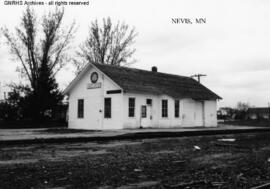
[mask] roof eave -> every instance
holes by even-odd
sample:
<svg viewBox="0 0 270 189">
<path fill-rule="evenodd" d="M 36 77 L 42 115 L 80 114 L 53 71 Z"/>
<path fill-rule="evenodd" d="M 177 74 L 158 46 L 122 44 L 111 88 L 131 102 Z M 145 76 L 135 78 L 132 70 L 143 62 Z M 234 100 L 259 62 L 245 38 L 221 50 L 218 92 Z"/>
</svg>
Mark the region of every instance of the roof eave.
<svg viewBox="0 0 270 189">
<path fill-rule="evenodd" d="M 122 90 L 124 91 L 125 90 L 121 85 L 117 83 L 110 77 L 100 69 L 94 64 L 91 64 L 92 66 L 105 75 L 108 79 Z"/>
<path fill-rule="evenodd" d="M 89 66 L 93 64 L 89 63 L 82 69 L 82 70 L 70 83 L 64 90 L 63 93 L 65 95 L 69 95 L 71 90 L 73 89 L 75 85 L 87 71 Z"/>
<path fill-rule="evenodd" d="M 94 67 L 96 69 L 100 72 L 104 74 L 108 79 L 116 85 L 122 90 L 125 90 L 111 78 L 96 66 L 94 65 L 96 64 L 88 63 L 82 70 L 71 82 L 64 90 L 63 93 L 65 95 L 69 95 L 71 90 L 73 89 L 76 84 L 83 76 L 89 69 L 90 66 Z"/>
</svg>

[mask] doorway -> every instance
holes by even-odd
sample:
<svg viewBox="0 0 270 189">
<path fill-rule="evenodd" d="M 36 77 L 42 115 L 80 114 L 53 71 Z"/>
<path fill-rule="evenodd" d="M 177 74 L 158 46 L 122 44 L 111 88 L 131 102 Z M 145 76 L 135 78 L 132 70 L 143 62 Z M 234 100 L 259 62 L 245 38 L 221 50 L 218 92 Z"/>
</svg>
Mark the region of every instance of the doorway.
<svg viewBox="0 0 270 189">
<path fill-rule="evenodd" d="M 152 114 L 151 110 L 151 106 L 143 105 L 141 107 L 141 127 L 150 127 L 151 125 Z"/>
<path fill-rule="evenodd" d="M 86 120 L 89 125 L 89 128 L 92 129 L 102 129 L 102 118 L 103 114 L 102 109 L 102 105 L 101 98 L 96 98 L 96 96 L 92 95 L 90 95 L 87 104 L 87 115 Z"/>
</svg>

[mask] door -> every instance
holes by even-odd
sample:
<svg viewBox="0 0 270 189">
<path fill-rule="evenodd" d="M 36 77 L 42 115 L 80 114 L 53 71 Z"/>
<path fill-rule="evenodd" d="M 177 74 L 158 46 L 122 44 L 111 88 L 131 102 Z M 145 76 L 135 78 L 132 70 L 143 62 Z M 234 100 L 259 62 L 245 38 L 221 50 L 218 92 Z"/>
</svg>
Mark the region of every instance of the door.
<svg viewBox="0 0 270 189">
<path fill-rule="evenodd" d="M 88 104 L 87 102 L 88 108 L 88 114 L 87 119 L 89 126 L 90 129 L 102 129 L 102 118 L 103 114 L 102 107 L 103 104 L 100 97 L 99 99 L 99 96 L 91 96 L 89 99 Z"/>
<path fill-rule="evenodd" d="M 151 121 L 152 117 L 151 112 L 151 106 L 142 105 L 141 108 L 141 127 L 150 127 L 151 125 Z"/>
<path fill-rule="evenodd" d="M 196 101 L 195 113 L 196 117 L 195 115 L 195 120 L 196 126 L 204 126 L 204 105 L 203 101 Z"/>
</svg>

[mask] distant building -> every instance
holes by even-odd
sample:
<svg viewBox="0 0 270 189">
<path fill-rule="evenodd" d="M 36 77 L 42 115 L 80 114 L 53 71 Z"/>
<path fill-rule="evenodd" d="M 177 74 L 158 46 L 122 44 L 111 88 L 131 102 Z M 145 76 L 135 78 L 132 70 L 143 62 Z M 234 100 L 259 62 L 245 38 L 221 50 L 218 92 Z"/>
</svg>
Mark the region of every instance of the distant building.
<svg viewBox="0 0 270 189">
<path fill-rule="evenodd" d="M 217 115 L 224 116 L 231 116 L 232 114 L 233 109 L 229 107 L 220 107 L 217 113 L 219 114 Z"/>
<path fill-rule="evenodd" d="M 254 120 L 259 119 L 269 119 L 270 117 L 270 108 L 268 107 L 260 107 L 258 108 L 248 108 L 247 113 L 247 118 L 250 119 Z"/>
<path fill-rule="evenodd" d="M 69 97 L 68 128 L 89 129 L 118 129 L 146 127 L 162 128 L 177 127 L 194 127 L 198 126 L 210 127 L 217 126 L 217 100 L 222 98 L 192 78 L 181 76 L 162 73 L 158 72 L 156 67 L 153 67 L 151 71 L 106 65 L 102 64 L 88 64 L 63 92 Z"/>
<path fill-rule="evenodd" d="M 235 110 L 233 108 L 227 107 L 220 107 L 217 112 L 217 115 L 218 119 L 222 120 L 226 120 L 234 118 L 234 116 Z"/>
</svg>

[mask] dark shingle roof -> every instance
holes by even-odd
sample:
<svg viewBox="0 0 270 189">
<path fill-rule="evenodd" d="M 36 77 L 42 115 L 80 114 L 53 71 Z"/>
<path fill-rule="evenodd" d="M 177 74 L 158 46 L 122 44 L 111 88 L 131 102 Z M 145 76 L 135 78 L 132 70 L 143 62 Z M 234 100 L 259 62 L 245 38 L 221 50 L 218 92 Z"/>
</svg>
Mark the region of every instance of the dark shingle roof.
<svg viewBox="0 0 270 189">
<path fill-rule="evenodd" d="M 213 92 L 195 80 L 193 78 L 175 75 L 162 73 L 158 72 L 147 71 L 138 69 L 123 67 L 118 67 L 109 65 L 99 64 L 93 64 L 95 66 L 109 77 L 121 87 L 123 88 L 125 92 L 141 92 L 153 94 L 165 94 L 175 98 L 180 98 L 189 97 L 197 100 L 201 100 L 222 99 L 218 95 Z"/>
</svg>

